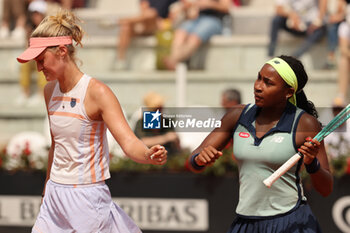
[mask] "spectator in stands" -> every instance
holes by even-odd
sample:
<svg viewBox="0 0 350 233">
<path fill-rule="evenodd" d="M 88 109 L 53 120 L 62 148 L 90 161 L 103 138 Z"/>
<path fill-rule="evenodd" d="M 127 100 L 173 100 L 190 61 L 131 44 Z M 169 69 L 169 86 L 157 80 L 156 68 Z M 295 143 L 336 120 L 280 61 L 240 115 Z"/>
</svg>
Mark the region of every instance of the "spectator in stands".
<svg viewBox="0 0 350 233">
<path fill-rule="evenodd" d="M 3 0 L 3 7 L 2 20 L 0 30 L 0 39 L 3 39 L 11 37 L 11 39 L 20 40 L 25 40 L 25 35 L 26 13 L 27 5 L 26 0 Z M 12 24 L 14 24 L 14 28 L 12 31 Z"/>
<path fill-rule="evenodd" d="M 347 100 L 348 96 L 349 79 L 350 65 L 350 47 L 349 49 L 350 43 L 350 0 L 347 0 L 346 11 L 346 20 L 339 25 L 338 33 L 339 41 L 340 57 L 338 67 L 338 96 L 344 100 Z"/>
<path fill-rule="evenodd" d="M 328 154 L 332 160 L 340 157 L 343 156 L 350 156 L 350 122 L 344 122 L 340 127 L 330 134 L 325 138 L 325 143 Z M 334 118 L 346 105 L 343 99 L 342 99 L 338 97 L 334 99 L 332 106 L 332 111 Z"/>
<path fill-rule="evenodd" d="M 231 108 L 239 104 L 241 104 L 241 92 L 236 89 L 227 89 L 223 91 L 221 98 L 221 106 L 226 109 L 227 112 L 230 108 Z"/>
<path fill-rule="evenodd" d="M 20 65 L 20 84 L 23 92 L 16 100 L 16 105 L 22 105 L 26 104 L 31 105 L 35 105 L 43 101 L 43 89 L 46 84 L 46 80 L 44 75 L 42 72 L 38 72 L 36 66 L 35 61 L 31 61 Z M 39 25 L 46 15 L 47 9 L 47 5 L 46 1 L 42 0 L 34 0 L 30 2 L 28 7 L 29 17 L 27 21 L 26 30 L 28 40 L 30 35 L 35 28 Z M 31 88 L 32 74 L 36 75 L 37 87 L 37 94 L 31 96 Z"/>
<path fill-rule="evenodd" d="M 276 0 L 276 15 L 273 19 L 271 24 L 270 41 L 268 48 L 268 56 L 274 56 L 278 38 L 278 34 L 281 29 L 285 30 L 296 36 L 303 36 L 305 39 L 301 46 L 292 54 L 295 57 L 299 58 L 306 52 L 325 35 L 326 28 L 324 22 L 324 18 L 327 4 L 326 0 Z"/>
<path fill-rule="evenodd" d="M 117 53 L 117 57 L 114 68 L 118 70 L 122 70 L 127 68 L 126 57 L 129 46 L 133 38 L 139 36 L 154 35 L 158 29 L 158 25 L 160 24 L 162 20 L 168 17 L 169 10 L 169 6 L 178 0 L 140 0 L 140 15 L 133 17 L 120 19 L 118 23 L 119 23 L 120 27 L 118 38 Z"/>
<path fill-rule="evenodd" d="M 198 49 L 202 44 L 208 42 L 211 37 L 222 32 L 222 18 L 228 13 L 232 2 L 231 0 L 200 0 L 196 1 L 188 0 L 183 0 L 185 9 L 188 13 L 187 20 L 182 23 L 175 33 L 172 45 L 171 54 L 164 61 L 169 70 L 174 70 L 177 64 L 181 62 L 184 62 L 190 58 Z"/>
<path fill-rule="evenodd" d="M 45 0 L 52 3 L 56 3 L 60 4 L 62 8 L 70 10 L 71 9 L 85 7 L 86 3 L 87 0 Z"/>
<path fill-rule="evenodd" d="M 334 69 L 336 66 L 336 62 L 335 53 L 338 43 L 338 29 L 341 22 L 345 19 L 345 15 L 346 1 L 344 0 L 327 0 L 327 13 L 326 18 L 327 32 L 328 52 L 327 61 L 324 67 L 326 69 Z"/>
<path fill-rule="evenodd" d="M 135 135 L 142 140 L 145 145 L 150 147 L 159 143 L 164 146 L 170 156 L 180 152 L 181 150 L 180 142 L 179 138 L 177 134 L 173 128 L 165 128 L 161 127 L 160 129 L 143 129 L 143 120 L 142 118 L 137 121 L 135 128 Z M 159 94 L 155 92 L 150 92 L 145 95 L 143 100 L 146 108 L 147 106 L 147 110 L 156 112 L 158 109 L 161 113 L 164 106 L 165 98 Z"/>
</svg>

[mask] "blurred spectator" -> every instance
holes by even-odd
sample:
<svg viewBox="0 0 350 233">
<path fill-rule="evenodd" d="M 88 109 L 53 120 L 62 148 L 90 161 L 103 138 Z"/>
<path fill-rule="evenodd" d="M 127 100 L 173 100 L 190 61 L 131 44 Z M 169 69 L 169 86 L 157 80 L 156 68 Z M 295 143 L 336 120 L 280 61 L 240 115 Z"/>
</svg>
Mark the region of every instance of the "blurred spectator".
<svg viewBox="0 0 350 233">
<path fill-rule="evenodd" d="M 27 5 L 26 0 L 3 0 L 3 7 L 2 20 L 0 30 L 0 38 L 3 39 L 11 37 L 11 39 L 20 40 L 25 40 L 25 31 L 26 17 L 26 13 Z"/>
<path fill-rule="evenodd" d="M 299 58 L 313 46 L 313 45 L 324 37 L 326 28 L 324 22 L 324 18 L 327 4 L 326 0 L 276 0 L 276 15 L 272 21 L 270 35 L 270 41 L 268 49 L 268 56 L 274 56 L 278 38 L 278 34 L 281 29 L 285 30 L 296 36 L 303 36 L 305 39 L 301 46 L 293 53 L 293 57 Z"/>
<path fill-rule="evenodd" d="M 20 63 L 20 85 L 22 89 L 22 93 L 16 100 L 16 104 L 21 106 L 28 104 L 29 106 L 33 106 L 38 104 L 43 101 L 43 89 L 46 84 L 46 79 L 43 73 L 37 71 L 36 62 L 33 60 L 27 63 Z M 28 17 L 26 28 L 27 38 L 29 38 L 31 33 L 40 23 L 46 15 L 47 9 L 47 5 L 46 1 L 42 0 L 32 0 L 28 6 L 29 18 Z M 31 90 L 32 76 L 36 76 L 37 90 L 37 94 L 32 95 Z"/>
<path fill-rule="evenodd" d="M 163 145 L 168 152 L 169 155 L 173 155 L 180 152 L 181 150 L 180 142 L 179 138 L 177 134 L 173 128 L 165 128 L 161 127 L 160 129 L 143 129 L 143 120 L 142 118 L 137 121 L 135 129 L 135 135 L 141 139 L 147 146 L 151 146 L 155 145 L 159 143 Z M 144 96 L 143 100 L 145 105 L 149 111 L 157 111 L 161 112 L 165 102 L 165 98 L 159 94 L 155 92 L 150 92 Z"/>
<path fill-rule="evenodd" d="M 227 89 L 223 91 L 221 98 L 221 106 L 226 109 L 227 112 L 230 108 L 231 108 L 239 104 L 241 104 L 241 92 L 236 89 Z"/>
<path fill-rule="evenodd" d="M 345 15 L 346 1 L 344 0 L 327 0 L 327 12 L 326 16 L 327 34 L 328 52 L 327 61 L 324 67 L 326 69 L 332 69 L 336 68 L 336 62 L 335 53 L 338 43 L 338 29 L 341 22 L 345 19 Z"/>
<path fill-rule="evenodd" d="M 126 60 L 127 50 L 133 38 L 139 36 L 153 35 L 158 31 L 158 27 L 162 20 L 168 18 L 169 10 L 169 6 L 177 0 L 140 0 L 140 15 L 135 17 L 127 18 L 120 19 L 118 23 L 120 27 L 118 43 L 117 58 L 114 68 L 118 70 L 122 70 L 127 68 Z"/>
<path fill-rule="evenodd" d="M 325 138 L 325 146 L 332 166 L 332 170 L 333 174 L 337 176 L 337 175 L 350 174 L 350 122 L 346 121 L 338 128 L 330 134 Z M 332 106 L 332 111 L 334 117 L 342 110 L 346 107 L 344 100 L 338 97 L 334 99 Z"/>
<path fill-rule="evenodd" d="M 241 6 L 242 4 L 240 0 L 232 0 L 232 1 L 235 6 Z"/>
<path fill-rule="evenodd" d="M 157 32 L 155 34 L 157 43 L 156 50 L 156 67 L 158 70 L 162 70 L 166 69 L 164 62 L 164 58 L 170 54 L 172 40 L 173 38 L 173 30 L 172 21 L 169 19 L 163 19 L 159 24 Z"/>
<path fill-rule="evenodd" d="M 350 122 L 344 122 L 343 124 L 325 138 L 325 144 L 328 154 L 329 155 L 331 159 L 336 159 L 342 156 L 346 156 L 346 157 L 350 156 Z M 343 99 L 337 97 L 337 98 L 334 99 L 332 106 L 332 112 L 334 117 L 342 110 L 346 107 L 346 105 Z"/>
<path fill-rule="evenodd" d="M 87 3 L 86 4 L 87 0 L 46 0 L 47 2 L 56 3 L 60 4 L 61 7 L 65 9 L 69 9 L 80 8 L 85 7 Z"/>
<path fill-rule="evenodd" d="M 174 70 L 177 64 L 181 62 L 184 62 L 190 58 L 198 49 L 202 44 L 208 42 L 211 37 L 222 32 L 223 25 L 222 22 L 223 17 L 228 14 L 232 1 L 230 0 L 200 0 L 196 1 L 190 0 L 182 0 L 184 7 L 184 12 L 186 12 L 187 20 L 184 21 L 175 32 L 174 38 L 172 44 L 171 54 L 164 61 L 168 70 Z"/>
<path fill-rule="evenodd" d="M 350 42 L 350 1 L 348 0 L 347 0 L 346 11 L 346 20 L 339 25 L 338 33 L 339 41 L 340 56 L 338 66 L 338 89 L 339 97 L 343 99 L 343 100 L 347 100 L 348 96 L 349 80 L 350 64 L 350 48 L 349 50 Z"/>
</svg>

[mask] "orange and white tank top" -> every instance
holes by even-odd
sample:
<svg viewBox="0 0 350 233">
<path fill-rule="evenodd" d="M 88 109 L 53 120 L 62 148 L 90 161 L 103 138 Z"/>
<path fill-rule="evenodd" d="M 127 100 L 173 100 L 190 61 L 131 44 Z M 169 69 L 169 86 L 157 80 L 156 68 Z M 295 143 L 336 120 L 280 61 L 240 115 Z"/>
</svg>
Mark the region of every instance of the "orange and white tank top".
<svg viewBox="0 0 350 233">
<path fill-rule="evenodd" d="M 50 126 L 55 144 L 53 161 L 51 169 L 50 179 L 57 183 L 68 184 L 85 184 L 98 182 L 110 178 L 109 167 L 109 154 L 106 133 L 106 124 L 102 121 L 96 121 L 90 120 L 85 111 L 84 102 L 87 90 L 91 77 L 84 75 L 70 92 L 65 93 L 61 93 L 58 81 L 55 87 L 48 106 L 49 112 Z"/>
</svg>

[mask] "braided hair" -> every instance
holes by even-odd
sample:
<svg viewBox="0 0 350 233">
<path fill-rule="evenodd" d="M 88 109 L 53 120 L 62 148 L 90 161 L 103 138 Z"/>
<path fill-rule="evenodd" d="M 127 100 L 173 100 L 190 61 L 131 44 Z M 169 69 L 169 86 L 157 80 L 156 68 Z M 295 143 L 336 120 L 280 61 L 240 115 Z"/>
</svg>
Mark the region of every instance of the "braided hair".
<svg viewBox="0 0 350 233">
<path fill-rule="evenodd" d="M 316 109 L 314 103 L 307 99 L 307 98 L 303 89 L 305 86 L 308 80 L 308 76 L 306 72 L 302 63 L 297 59 L 291 56 L 282 55 L 278 57 L 280 58 L 287 62 L 294 72 L 297 78 L 298 84 L 298 90 L 296 91 L 296 95 L 297 107 L 301 108 L 301 109 L 317 118 L 318 118 L 318 113 Z"/>
</svg>

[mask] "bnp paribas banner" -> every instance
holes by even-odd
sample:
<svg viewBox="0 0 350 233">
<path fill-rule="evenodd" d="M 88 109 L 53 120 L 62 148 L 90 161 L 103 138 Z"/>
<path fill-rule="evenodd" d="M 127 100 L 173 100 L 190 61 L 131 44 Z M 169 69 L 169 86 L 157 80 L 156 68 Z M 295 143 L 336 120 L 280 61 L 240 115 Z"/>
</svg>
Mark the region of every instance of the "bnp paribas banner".
<svg viewBox="0 0 350 233">
<path fill-rule="evenodd" d="M 215 233 L 226 232 L 235 217 L 235 208 L 239 198 L 238 191 L 239 183 L 236 176 L 229 176 L 217 177 L 184 173 L 162 174 L 154 173 L 141 173 L 137 174 L 131 173 L 115 173 L 108 183 L 114 200 L 135 222 L 145 233 L 159 232 L 164 233 L 186 233 L 190 232 L 199 233 Z M 16 232 L 8 229 L 12 227 L 21 227 L 21 232 L 29 232 L 35 221 L 40 208 L 42 186 L 37 184 L 37 190 L 29 191 L 28 188 L 23 189 L 20 187 L 35 187 L 36 180 L 28 173 L 25 177 L 4 189 L 0 189 L 0 233 Z M 304 180 L 304 191 L 307 201 L 318 220 L 324 233 L 350 233 L 350 175 L 345 175 L 334 179 L 334 189 L 331 195 L 324 198 L 311 187 L 310 181 Z M 5 179 L 0 173 L 0 186 L 5 188 L 9 176 Z M 34 195 L 22 195 L 29 192 Z"/>
<path fill-rule="evenodd" d="M 209 227 L 209 216 L 208 201 L 204 199 L 182 199 L 150 198 L 113 198 L 113 201 L 119 205 L 135 222 L 142 230 L 151 230 L 168 231 L 172 230 L 181 231 L 207 231 Z M 40 208 L 41 200 L 41 196 L 0 196 L 0 226 L 18 226 L 29 227 L 33 226 Z"/>
</svg>

